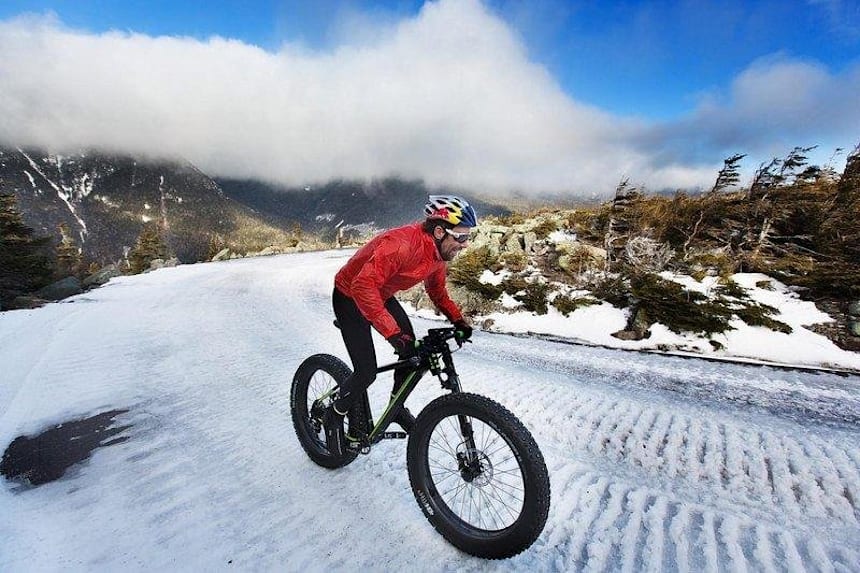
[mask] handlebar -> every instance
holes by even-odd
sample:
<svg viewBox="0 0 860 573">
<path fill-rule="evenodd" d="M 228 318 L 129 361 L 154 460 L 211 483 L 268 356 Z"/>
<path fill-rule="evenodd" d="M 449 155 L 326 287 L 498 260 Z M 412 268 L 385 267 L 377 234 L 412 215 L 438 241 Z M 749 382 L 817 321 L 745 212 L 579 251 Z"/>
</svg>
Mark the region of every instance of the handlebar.
<svg viewBox="0 0 860 573">
<path fill-rule="evenodd" d="M 458 346 L 462 346 L 466 342 L 472 342 L 469 340 L 464 340 L 457 337 L 457 332 L 456 327 L 441 328 L 429 329 L 427 334 L 421 340 L 421 345 L 425 352 L 432 353 L 438 352 L 442 350 L 442 344 L 446 345 L 447 341 L 453 339 L 457 342 Z"/>
<path fill-rule="evenodd" d="M 471 342 L 471 340 L 463 340 L 457 338 L 455 327 L 442 328 L 428 329 L 427 334 L 420 339 L 421 343 L 419 349 L 418 355 L 408 359 L 399 361 L 388 367 L 387 368 L 408 364 L 414 367 L 419 365 L 431 355 L 444 352 L 446 350 L 451 350 L 447 343 L 450 340 L 454 339 L 460 348 L 466 342 Z"/>
</svg>

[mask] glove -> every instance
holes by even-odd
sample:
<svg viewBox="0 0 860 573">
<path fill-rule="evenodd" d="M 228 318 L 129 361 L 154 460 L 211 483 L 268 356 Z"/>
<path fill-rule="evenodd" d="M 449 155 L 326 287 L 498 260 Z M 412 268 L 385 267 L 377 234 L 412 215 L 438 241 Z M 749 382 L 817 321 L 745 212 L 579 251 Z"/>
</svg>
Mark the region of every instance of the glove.
<svg viewBox="0 0 860 573">
<path fill-rule="evenodd" d="M 393 346 L 395 351 L 401 360 L 412 358 L 418 354 L 418 344 L 412 336 L 406 333 L 400 332 L 387 338 L 387 341 Z"/>
<path fill-rule="evenodd" d="M 453 323 L 456 330 L 455 336 L 458 340 L 462 341 L 466 341 L 470 339 L 472 335 L 473 331 L 472 327 L 467 324 L 464 320 L 459 320 Z"/>
</svg>

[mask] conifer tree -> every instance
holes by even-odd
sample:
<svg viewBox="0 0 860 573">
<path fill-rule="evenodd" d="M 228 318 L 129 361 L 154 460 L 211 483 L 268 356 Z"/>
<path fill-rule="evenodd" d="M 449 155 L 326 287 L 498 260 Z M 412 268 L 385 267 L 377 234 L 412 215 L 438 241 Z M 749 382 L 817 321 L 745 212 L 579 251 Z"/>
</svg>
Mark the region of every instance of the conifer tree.
<svg viewBox="0 0 860 573">
<path fill-rule="evenodd" d="M 15 196 L 8 194 L 0 194 L 0 301 L 5 306 L 16 296 L 34 291 L 50 282 L 53 272 L 50 250 L 50 237 L 35 238 L 33 229 L 25 225 L 17 207 Z"/>
<path fill-rule="evenodd" d="M 737 185 L 740 179 L 739 172 L 739 163 L 747 154 L 735 154 L 728 158 L 724 159 L 724 166 L 719 172 L 714 185 L 709 193 L 716 193 L 725 188 Z"/>
<path fill-rule="evenodd" d="M 128 255 L 129 265 L 129 272 L 132 274 L 137 274 L 147 270 L 150 266 L 151 261 L 158 259 L 165 259 L 168 255 L 168 249 L 162 238 L 157 226 L 153 225 L 147 225 L 143 229 L 138 238 L 135 246 Z"/>
</svg>

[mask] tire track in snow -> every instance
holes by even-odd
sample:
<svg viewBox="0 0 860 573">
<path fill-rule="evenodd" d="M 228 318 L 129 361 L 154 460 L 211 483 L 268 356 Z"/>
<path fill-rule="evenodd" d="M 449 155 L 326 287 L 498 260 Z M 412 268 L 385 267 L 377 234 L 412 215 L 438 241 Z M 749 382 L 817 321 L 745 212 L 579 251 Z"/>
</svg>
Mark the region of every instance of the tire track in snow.
<svg viewBox="0 0 860 573">
<path fill-rule="evenodd" d="M 856 544 L 860 524 L 849 498 L 856 485 L 853 462 L 836 443 L 811 432 L 781 433 L 762 425 L 731 421 L 719 411 L 706 417 L 666 408 L 661 404 L 605 392 L 574 396 L 531 386 L 528 411 L 513 408 L 537 434 L 542 447 L 550 443 L 555 454 L 599 468 L 596 475 L 611 476 L 600 504 L 577 501 L 574 519 L 587 529 L 573 534 L 570 549 L 575 570 L 648 569 L 675 570 L 717 570 L 725 566 L 735 570 L 781 570 L 795 562 L 793 547 L 804 548 L 798 562 L 804 568 L 827 568 L 846 560 L 839 552 L 853 552 L 815 530 L 835 520 L 838 540 Z M 641 475 L 648 482 L 665 484 L 664 495 L 652 492 L 646 507 L 630 508 L 635 500 L 645 504 L 632 488 L 619 487 L 619 481 Z M 531 425 L 527 412 L 564 410 L 565 416 L 545 415 L 540 423 Z M 497 392 L 508 390 L 504 373 L 493 373 L 493 387 Z M 779 547 L 775 540 L 783 538 L 786 548 Z M 553 428 L 541 435 L 541 427 Z"/>
<path fill-rule="evenodd" d="M 120 508 L 116 515 L 99 514 L 78 537 L 112 540 L 98 551 L 84 541 L 68 540 L 59 556 L 87 569 L 225 569 L 230 559 L 238 569 L 399 569 L 475 571 L 588 571 L 857 570 L 860 559 L 860 447 L 856 391 L 828 377 L 709 365 L 578 349 L 477 333 L 475 345 L 456 357 L 464 388 L 499 400 L 523 420 L 537 438 L 549 466 L 553 497 L 547 528 L 531 550 L 509 561 L 489 563 L 458 553 L 426 523 L 408 487 L 404 442 L 384 442 L 346 468 L 332 473 L 312 465 L 297 444 L 289 417 L 289 382 L 298 363 L 310 353 L 328 351 L 343 357 L 342 341 L 331 325 L 328 295 L 310 269 L 312 257 L 274 258 L 264 268 L 247 261 L 153 273 L 97 292 L 109 303 L 82 305 L 63 317 L 64 338 L 80 338 L 79 354 L 61 355 L 67 343 L 57 339 L 33 365 L 26 384 L 71 397 L 70 404 L 132 406 L 130 441 L 97 452 L 78 477 L 56 486 L 54 496 L 15 498 L 25 524 L 50 511 L 60 529 L 67 529 L 103 506 Z M 409 399 L 414 412 L 442 392 L 430 379 Z M 92 312 L 115 315 L 104 333 L 80 326 Z M 390 378 L 381 376 L 372 390 L 376 401 L 390 389 Z M 173 276 L 184 277 L 171 291 L 148 288 Z M 832 382 L 851 398 L 841 405 L 826 391 Z M 33 529 L 30 543 L 37 558 L 43 530 Z M 269 285 L 274 281 L 293 300 L 288 306 Z M 113 302 L 133 294 L 134 310 Z M 754 386 L 735 395 L 749 373 Z M 767 389 L 767 376 L 774 377 L 776 392 Z M 418 329 L 439 325 L 415 320 Z M 830 396 L 814 403 L 816 393 Z M 182 297 L 185 288 L 198 295 Z"/>
</svg>

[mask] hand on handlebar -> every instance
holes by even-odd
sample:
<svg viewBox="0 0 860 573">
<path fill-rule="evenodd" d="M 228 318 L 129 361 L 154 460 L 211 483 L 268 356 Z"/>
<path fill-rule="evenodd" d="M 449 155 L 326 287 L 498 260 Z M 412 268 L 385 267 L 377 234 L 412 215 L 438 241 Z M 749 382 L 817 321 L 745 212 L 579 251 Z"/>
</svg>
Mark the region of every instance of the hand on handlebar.
<svg viewBox="0 0 860 573">
<path fill-rule="evenodd" d="M 469 341 L 472 335 L 473 331 L 472 327 L 468 325 L 465 321 L 461 319 L 453 323 L 455 329 L 455 338 L 458 343 L 462 345 L 462 343 Z"/>
<path fill-rule="evenodd" d="M 421 342 L 416 340 L 410 335 L 406 333 L 400 332 L 387 338 L 387 340 L 393 347 L 398 356 L 402 360 L 406 360 L 418 357 L 420 352 Z"/>
</svg>

